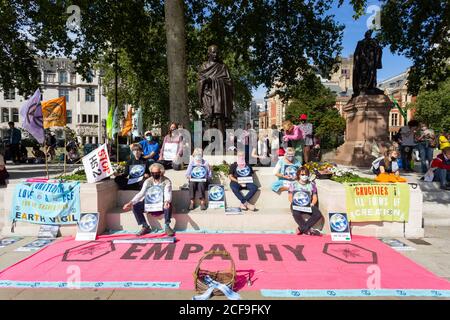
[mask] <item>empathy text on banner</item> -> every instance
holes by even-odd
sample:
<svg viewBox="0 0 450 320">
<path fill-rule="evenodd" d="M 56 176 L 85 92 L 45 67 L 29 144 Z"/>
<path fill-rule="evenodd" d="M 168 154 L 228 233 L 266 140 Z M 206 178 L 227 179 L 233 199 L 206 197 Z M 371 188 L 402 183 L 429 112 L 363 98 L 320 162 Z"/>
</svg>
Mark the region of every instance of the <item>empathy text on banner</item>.
<svg viewBox="0 0 450 320">
<path fill-rule="evenodd" d="M 87 155 L 82 159 L 83 165 L 84 166 L 88 183 L 94 183 L 102 180 L 112 175 L 113 173 L 113 169 L 109 157 L 107 149 L 106 144 L 104 144 Z"/>
</svg>

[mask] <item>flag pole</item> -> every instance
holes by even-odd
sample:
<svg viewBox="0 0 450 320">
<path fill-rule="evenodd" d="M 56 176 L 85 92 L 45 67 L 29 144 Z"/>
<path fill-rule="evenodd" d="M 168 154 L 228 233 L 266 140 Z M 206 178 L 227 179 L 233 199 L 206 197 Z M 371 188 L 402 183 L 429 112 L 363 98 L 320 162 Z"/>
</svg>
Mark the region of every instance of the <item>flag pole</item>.
<svg viewBox="0 0 450 320">
<path fill-rule="evenodd" d="M 66 168 L 67 152 L 67 135 L 65 131 L 64 134 L 64 177 L 66 174 Z"/>
<path fill-rule="evenodd" d="M 117 153 L 116 151 L 117 155 L 117 163 L 121 162 L 119 160 L 119 133 L 117 133 L 116 138 L 116 145 Z"/>
<path fill-rule="evenodd" d="M 47 154 L 48 150 L 45 141 L 44 143 L 45 159 L 46 171 L 47 179 L 49 179 L 48 163 L 48 158 Z"/>
</svg>

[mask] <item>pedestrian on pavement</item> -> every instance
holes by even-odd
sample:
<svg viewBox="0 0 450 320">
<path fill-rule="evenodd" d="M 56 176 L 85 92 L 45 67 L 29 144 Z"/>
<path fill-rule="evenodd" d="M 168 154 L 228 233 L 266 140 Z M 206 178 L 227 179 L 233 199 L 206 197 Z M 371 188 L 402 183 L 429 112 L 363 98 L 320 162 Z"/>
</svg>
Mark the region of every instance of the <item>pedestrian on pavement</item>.
<svg viewBox="0 0 450 320">
<path fill-rule="evenodd" d="M 428 128 L 427 124 L 422 123 L 418 132 L 416 136 L 417 148 L 419 152 L 419 155 L 421 163 L 421 168 L 423 175 L 427 172 L 433 159 L 433 152 L 436 145 L 436 141 L 435 134 L 433 130 Z"/>
<path fill-rule="evenodd" d="M 443 190 L 450 190 L 450 145 L 442 150 L 442 153 L 438 154 L 436 158 L 431 162 L 431 168 L 434 168 L 434 181 L 440 182 L 440 188 Z"/>
<path fill-rule="evenodd" d="M 300 123 L 298 126 L 300 129 L 304 138 L 303 155 L 303 164 L 308 163 L 311 159 L 310 154 L 314 144 L 313 135 L 313 125 L 307 121 L 307 115 L 305 114 L 301 114 L 300 117 Z"/>
<path fill-rule="evenodd" d="M 174 232 L 170 225 L 172 214 L 172 183 L 170 179 L 164 176 L 165 172 L 164 166 L 159 163 L 155 163 L 150 166 L 150 178 L 146 179 L 140 192 L 129 202 L 123 206 L 123 210 L 129 210 L 132 208 L 134 214 L 138 225 L 142 226 L 141 230 L 137 233 L 137 236 L 141 236 L 151 232 L 151 228 L 148 223 L 144 214 L 149 212 L 153 215 L 159 215 L 164 214 L 165 224 L 165 232 L 167 236 L 173 236 Z"/>
<path fill-rule="evenodd" d="M 296 178 L 296 174 L 297 170 L 301 167 L 301 162 L 295 158 L 295 150 L 289 146 L 286 150 L 285 156 L 279 160 L 274 168 L 273 174 L 279 179 L 273 183 L 271 189 L 275 192 L 279 192 L 288 191 L 291 184 Z"/>
<path fill-rule="evenodd" d="M 401 156 L 403 170 L 407 172 L 412 172 L 413 170 L 411 167 L 412 154 L 413 150 L 416 145 L 415 139 L 415 135 L 419 124 L 417 120 L 410 120 L 407 125 L 401 128 L 399 132 L 400 134 L 399 140 Z"/>
<path fill-rule="evenodd" d="M 142 148 L 140 143 L 134 143 L 131 147 L 132 155 L 130 160 L 126 164 L 124 172 L 121 174 L 116 174 L 115 180 L 120 190 L 141 190 L 143 186 L 145 180 L 150 177 L 149 164 L 146 158 L 144 158 Z"/>
<path fill-rule="evenodd" d="M 19 129 L 15 128 L 15 123 L 11 121 L 12 122 L 8 122 L 9 127 L 10 129 L 8 130 L 9 136 L 10 149 L 11 155 L 11 159 L 14 164 L 16 164 L 20 162 L 20 148 L 21 136 L 21 132 Z"/>
<path fill-rule="evenodd" d="M 285 130 L 285 134 L 283 138 L 283 141 L 288 143 L 288 147 L 290 147 L 294 148 L 295 152 L 295 157 L 298 162 L 302 163 L 303 159 L 303 154 L 304 138 L 302 134 L 302 132 L 298 126 L 293 125 L 293 123 L 289 120 L 287 120 L 283 122 L 283 127 Z"/>
<path fill-rule="evenodd" d="M 209 182 L 212 177 L 212 172 L 211 167 L 207 161 L 203 157 L 203 152 L 202 148 L 195 148 L 192 155 L 191 159 L 186 172 L 186 177 L 189 182 L 189 187 L 190 203 L 189 210 L 194 210 L 195 206 L 195 198 L 197 189 L 200 194 L 199 198 L 200 202 L 201 210 L 207 210 L 206 199 L 206 191 L 208 187 Z"/>
<path fill-rule="evenodd" d="M 245 211 L 247 210 L 256 211 L 255 205 L 251 204 L 250 201 L 256 193 L 258 191 L 258 187 L 254 183 L 252 178 L 253 176 L 253 170 L 252 166 L 245 161 L 245 152 L 241 151 L 238 151 L 237 156 L 237 161 L 232 164 L 229 169 L 230 188 L 234 194 L 241 202 L 240 209 Z M 240 190 L 247 189 L 248 193 L 244 196 Z M 243 180 L 248 181 L 253 181 L 251 182 L 242 182 Z"/>
<path fill-rule="evenodd" d="M 145 139 L 139 142 L 140 146 L 141 146 L 141 150 L 143 153 L 142 157 L 146 160 L 149 164 L 150 165 L 157 161 L 159 157 L 159 144 L 153 135 L 151 131 L 146 131 L 144 135 Z"/>
<path fill-rule="evenodd" d="M 310 171 L 305 167 L 300 167 L 296 173 L 296 180 L 291 185 L 289 189 L 289 194 L 288 198 L 291 204 L 291 212 L 298 226 L 297 233 L 299 235 L 303 234 L 308 235 L 320 236 L 322 232 L 312 227 L 322 218 L 322 214 L 317 206 L 318 200 L 316 184 L 310 181 Z M 310 216 L 306 222 L 302 214 L 306 214 Z"/>
</svg>

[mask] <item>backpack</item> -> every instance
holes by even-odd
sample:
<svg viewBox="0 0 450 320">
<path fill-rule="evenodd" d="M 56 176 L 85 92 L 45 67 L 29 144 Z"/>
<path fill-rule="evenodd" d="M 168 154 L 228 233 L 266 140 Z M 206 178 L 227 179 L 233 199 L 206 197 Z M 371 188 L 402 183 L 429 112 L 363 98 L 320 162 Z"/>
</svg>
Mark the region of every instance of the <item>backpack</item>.
<svg viewBox="0 0 450 320">
<path fill-rule="evenodd" d="M 385 159 L 383 155 L 382 157 L 376 158 L 372 163 L 371 169 L 374 174 L 379 174 L 380 172 L 380 170 L 379 169 L 381 160 Z"/>
</svg>

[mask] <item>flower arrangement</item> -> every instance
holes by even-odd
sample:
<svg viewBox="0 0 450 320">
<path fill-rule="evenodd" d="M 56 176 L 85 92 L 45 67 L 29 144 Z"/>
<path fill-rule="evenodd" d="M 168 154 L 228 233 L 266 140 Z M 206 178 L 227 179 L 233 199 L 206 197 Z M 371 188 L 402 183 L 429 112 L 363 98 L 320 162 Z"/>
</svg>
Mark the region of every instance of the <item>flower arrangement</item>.
<svg viewBox="0 0 450 320">
<path fill-rule="evenodd" d="M 360 176 L 356 174 L 354 170 L 347 168 L 339 168 L 334 164 L 327 162 L 320 163 L 314 162 L 309 162 L 304 166 L 319 179 L 330 179 L 336 182 L 342 183 L 353 182 L 373 182 L 373 179 L 365 178 Z"/>
</svg>

